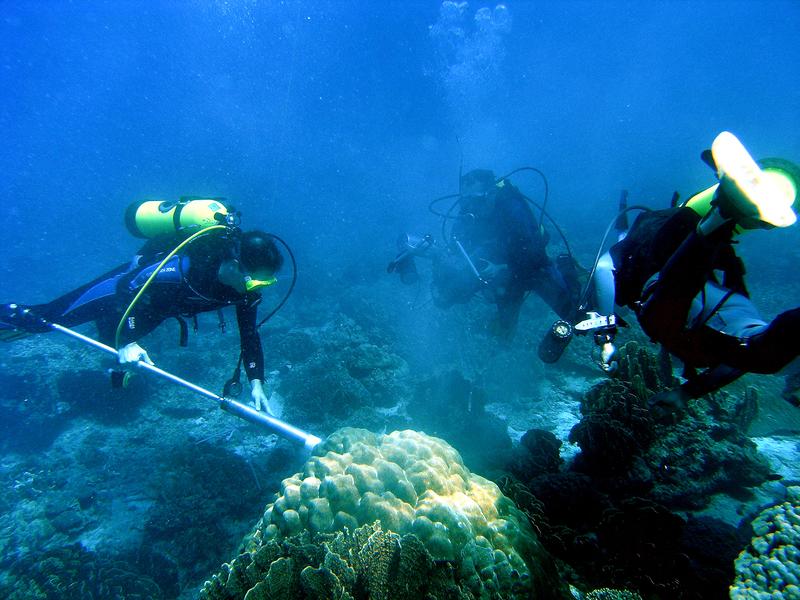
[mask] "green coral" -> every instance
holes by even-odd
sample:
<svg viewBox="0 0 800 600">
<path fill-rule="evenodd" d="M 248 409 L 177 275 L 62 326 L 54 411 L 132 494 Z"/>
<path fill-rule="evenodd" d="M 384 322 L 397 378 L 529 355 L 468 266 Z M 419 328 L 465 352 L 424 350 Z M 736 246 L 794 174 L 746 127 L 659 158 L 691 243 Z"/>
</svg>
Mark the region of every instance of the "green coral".
<svg viewBox="0 0 800 600">
<path fill-rule="evenodd" d="M 0 584 L 0 597 L 12 600 L 82 600 L 88 598 L 154 600 L 161 600 L 167 596 L 152 579 L 141 574 L 129 563 L 90 551 L 78 544 L 72 544 L 37 554 L 27 555 L 14 562 L 13 567 Z"/>
<path fill-rule="evenodd" d="M 648 403 L 653 394 L 666 390 L 670 379 L 668 365 L 644 347 L 631 341 L 619 351 L 619 368 L 613 378 L 592 387 L 581 399 L 582 420 L 571 430 L 569 439 L 582 449 L 574 464 L 577 470 L 605 477 L 622 477 L 653 489 L 650 496 L 665 506 L 702 509 L 714 493 L 724 492 L 738 493 L 744 488 L 761 485 L 770 475 L 770 467 L 744 432 L 757 413 L 757 394 L 751 388 L 740 398 L 721 391 L 691 402 L 676 424 L 658 424 L 650 414 Z"/>
<path fill-rule="evenodd" d="M 285 418 L 308 423 L 354 422 L 377 426 L 374 407 L 392 407 L 408 394 L 408 366 L 402 358 L 390 352 L 385 345 L 373 343 L 356 323 L 343 316 L 335 322 L 327 324 L 319 333 L 320 338 L 313 351 L 281 377 L 280 393 L 288 399 Z"/>
<path fill-rule="evenodd" d="M 584 598 L 584 600 L 642 600 L 642 597 L 637 593 L 632 591 L 601 588 L 588 593 Z"/>
<path fill-rule="evenodd" d="M 317 598 L 317 590 L 327 590 L 334 598 L 361 597 L 366 589 L 370 598 L 459 597 L 451 595 L 456 588 L 473 597 L 542 597 L 563 598 L 568 593 L 556 576 L 550 557 L 543 549 L 524 514 L 491 482 L 468 471 L 458 453 L 444 441 L 410 430 L 377 435 L 364 430 L 345 428 L 335 433 L 316 449 L 302 471 L 282 481 L 280 494 L 244 542 L 242 554 L 205 585 L 204 598 L 272 597 L 272 570 L 281 559 L 294 561 L 283 568 L 284 593 Z M 303 560 L 285 548 L 305 548 Z"/>
<path fill-rule="evenodd" d="M 619 349 L 616 356 L 618 367 L 614 374 L 615 378 L 627 382 L 637 396 L 641 399 L 645 400 L 652 395 L 674 384 L 675 380 L 671 372 L 671 365 L 668 354 L 660 353 L 657 357 L 645 347 L 634 341 L 629 341 Z"/>
<path fill-rule="evenodd" d="M 792 599 L 800 598 L 800 485 L 787 488 L 787 498 L 785 502 L 766 509 L 759 514 L 752 524 L 755 535 L 747 549 L 743 550 L 735 562 L 736 578 L 730 589 L 731 600 Z"/>
<path fill-rule="evenodd" d="M 740 408 L 752 402 L 752 393 L 736 397 L 723 391 L 690 402 L 686 414 L 677 424 L 661 429 L 658 437 L 642 456 L 654 477 L 653 499 L 668 506 L 699 509 L 705 507 L 713 494 L 721 492 L 740 494 L 747 488 L 758 486 L 768 480 L 771 472 L 770 464 L 740 427 L 742 411 L 749 412 L 750 408 Z"/>
</svg>

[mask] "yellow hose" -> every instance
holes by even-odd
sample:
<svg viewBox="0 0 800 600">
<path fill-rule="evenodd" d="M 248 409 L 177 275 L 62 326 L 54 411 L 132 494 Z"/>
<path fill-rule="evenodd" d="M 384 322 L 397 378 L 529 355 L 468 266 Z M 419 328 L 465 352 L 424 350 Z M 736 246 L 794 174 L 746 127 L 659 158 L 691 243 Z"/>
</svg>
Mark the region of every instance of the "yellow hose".
<svg viewBox="0 0 800 600">
<path fill-rule="evenodd" d="M 115 348 L 119 351 L 119 341 L 123 325 L 136 304 L 163 267 L 171 258 L 191 241 L 200 236 L 215 230 L 228 229 L 223 225 L 217 225 L 205 228 L 195 233 L 182 242 L 177 246 L 162 260 L 130 303 L 122 316 L 116 329 L 115 340 Z"/>
</svg>

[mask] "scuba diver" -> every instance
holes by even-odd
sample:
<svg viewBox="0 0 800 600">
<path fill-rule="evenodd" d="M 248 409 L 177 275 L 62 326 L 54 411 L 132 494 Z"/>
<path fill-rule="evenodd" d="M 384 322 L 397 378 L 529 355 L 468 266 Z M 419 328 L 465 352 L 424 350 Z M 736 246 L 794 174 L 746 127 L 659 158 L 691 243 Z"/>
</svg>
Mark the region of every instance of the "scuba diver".
<svg viewBox="0 0 800 600">
<path fill-rule="evenodd" d="M 560 256 L 554 263 L 545 250 L 550 237 L 531 208 L 531 202 L 507 177 L 521 170 L 539 170 L 527 167 L 498 179 L 491 170 L 473 170 L 460 177 L 460 193 L 435 199 L 430 206 L 431 212 L 443 218 L 442 231 L 444 247 L 437 246 L 430 234 L 422 238 L 405 234 L 398 240 L 399 254 L 387 267 L 388 272 L 397 271 L 404 283 L 413 283 L 419 280 L 414 259 L 417 255 L 432 259 L 432 300 L 437 307 L 445 308 L 468 301 L 480 292 L 497 307 L 497 314 L 488 329 L 501 340 L 507 342 L 512 339 L 517 326 L 520 309 L 528 293 L 535 292 L 560 316 L 565 317 L 572 314 L 581 290 L 576 264 L 571 255 Z M 438 212 L 432 208 L 435 203 L 448 198 L 458 198 L 447 213 Z M 448 233 L 447 224 L 451 219 L 453 223 Z"/>
<path fill-rule="evenodd" d="M 638 207 L 623 208 L 616 220 L 620 239 L 596 262 L 580 306 L 584 312 L 593 301 L 593 309 L 574 327 L 578 333 L 591 333 L 600 349 L 600 366 L 610 372 L 615 368 L 613 340 L 620 320 L 614 313 L 615 305 L 632 308 L 645 334 L 683 362 L 685 382 L 675 389 L 657 394 L 650 401 L 654 415 L 665 418 L 685 409 L 688 400 L 719 389 L 748 372 L 770 374 L 778 372 L 800 354 L 800 308 L 791 309 L 766 322 L 751 301 L 744 280 L 745 268 L 733 247 L 735 235 L 749 229 L 768 229 L 793 225 L 799 205 L 800 168 L 785 159 L 766 159 L 756 162 L 733 134 L 725 131 L 717 136 L 710 150 L 703 151 L 702 158 L 715 172 L 719 182 L 680 205 L 659 211 Z M 643 210 L 626 233 L 625 214 L 634 209 Z"/>
<path fill-rule="evenodd" d="M 177 318 L 181 328 L 181 345 L 185 345 L 188 330 L 185 318 L 235 305 L 241 345 L 240 359 L 251 385 L 251 397 L 257 410 L 271 412 L 264 388 L 264 363 L 262 347 L 258 331 L 257 312 L 262 290 L 276 282 L 275 273 L 279 271 L 284 259 L 271 235 L 257 230 L 243 232 L 238 226 L 238 213 L 224 204 L 222 199 L 182 198 L 179 202 L 145 201 L 132 204 L 126 214 L 126 224 L 132 235 L 149 239 L 131 261 L 48 303 L 35 305 L 0 304 L 0 337 L 9 340 L 29 334 L 50 331 L 49 323 L 70 327 L 92 321 L 96 324 L 101 342 L 117 348 L 119 364 L 124 365 L 141 360 L 153 364 L 147 352 L 137 342 L 168 318 Z M 121 384 L 124 371 L 112 372 L 112 383 Z"/>
</svg>

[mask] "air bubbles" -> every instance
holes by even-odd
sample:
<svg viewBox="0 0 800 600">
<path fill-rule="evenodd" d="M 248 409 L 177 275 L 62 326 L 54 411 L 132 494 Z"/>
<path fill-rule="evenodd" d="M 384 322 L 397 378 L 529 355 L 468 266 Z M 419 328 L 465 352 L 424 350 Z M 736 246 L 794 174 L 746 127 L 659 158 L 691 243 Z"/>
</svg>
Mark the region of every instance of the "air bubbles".
<svg viewBox="0 0 800 600">
<path fill-rule="evenodd" d="M 511 29 L 511 16 L 507 6 L 504 4 L 499 4 L 495 6 L 492 15 L 492 22 L 495 28 L 498 33 L 508 33 Z"/>
</svg>

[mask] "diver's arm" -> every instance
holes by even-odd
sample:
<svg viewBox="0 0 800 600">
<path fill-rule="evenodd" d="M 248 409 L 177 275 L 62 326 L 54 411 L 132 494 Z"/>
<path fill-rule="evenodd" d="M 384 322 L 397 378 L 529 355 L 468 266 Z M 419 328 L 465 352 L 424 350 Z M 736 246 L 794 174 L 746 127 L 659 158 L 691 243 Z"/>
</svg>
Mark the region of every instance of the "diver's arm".
<svg viewBox="0 0 800 600">
<path fill-rule="evenodd" d="M 746 372 L 726 365 L 719 365 L 719 366 L 705 370 L 681 385 L 681 389 L 691 398 L 697 398 L 717 390 L 741 377 Z"/>
<path fill-rule="evenodd" d="M 707 369 L 676 388 L 660 392 L 650 397 L 647 402 L 651 416 L 658 422 L 667 423 L 674 423 L 687 408 L 688 401 L 712 392 L 721 388 L 742 376 L 745 372 L 726 365 L 720 365 L 713 368 Z"/>
<path fill-rule="evenodd" d="M 264 369 L 263 350 L 257 328 L 257 301 L 246 301 L 245 303 L 237 305 L 237 319 L 240 335 L 242 359 L 251 388 L 251 398 L 257 410 L 273 414 L 264 385 Z"/>
<path fill-rule="evenodd" d="M 257 316 L 257 302 L 246 302 L 236 306 L 237 321 L 239 329 L 242 357 L 245 370 L 250 381 L 257 380 L 264 381 L 264 360 L 261 342 L 256 326 Z"/>
</svg>

